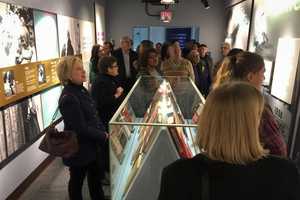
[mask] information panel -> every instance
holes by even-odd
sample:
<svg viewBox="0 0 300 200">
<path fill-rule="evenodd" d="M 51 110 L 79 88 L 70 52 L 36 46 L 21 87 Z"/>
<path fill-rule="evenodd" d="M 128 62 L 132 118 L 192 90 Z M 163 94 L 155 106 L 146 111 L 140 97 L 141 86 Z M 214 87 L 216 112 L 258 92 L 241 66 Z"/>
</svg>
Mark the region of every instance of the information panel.
<svg viewBox="0 0 300 200">
<path fill-rule="evenodd" d="M 296 75 L 299 56 L 300 50 L 300 38 L 279 38 L 274 69 L 273 80 L 271 88 L 271 95 L 272 95 L 291 105 Z"/>
<path fill-rule="evenodd" d="M 0 69 L 0 107 L 16 101 L 24 97 L 29 96 L 37 92 L 41 91 L 59 83 L 59 81 L 56 72 L 56 66 L 59 60 L 58 58 L 50 60 L 32 63 L 14 66 Z"/>
</svg>

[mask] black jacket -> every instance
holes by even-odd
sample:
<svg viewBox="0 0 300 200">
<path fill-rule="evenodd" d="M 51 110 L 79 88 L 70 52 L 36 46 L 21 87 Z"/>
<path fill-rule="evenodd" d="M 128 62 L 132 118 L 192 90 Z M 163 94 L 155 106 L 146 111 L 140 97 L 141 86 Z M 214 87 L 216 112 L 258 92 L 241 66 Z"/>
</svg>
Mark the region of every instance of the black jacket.
<svg viewBox="0 0 300 200">
<path fill-rule="evenodd" d="M 119 73 L 118 78 L 122 86 L 125 90 L 127 92 L 130 90 L 134 83 L 136 79 L 137 73 L 137 69 L 134 68 L 133 63 L 134 61 L 138 59 L 138 54 L 134 51 L 130 49 L 129 52 L 129 59 L 130 65 L 131 77 L 127 78 L 126 75 L 125 64 L 123 56 L 123 53 L 121 48 L 118 49 L 112 52 L 112 54 L 117 60 L 117 61 L 119 68 Z"/>
<path fill-rule="evenodd" d="M 79 146 L 79 151 L 73 156 L 67 159 L 63 159 L 65 165 L 70 166 L 84 166 L 96 160 L 99 150 L 106 140 L 106 136 L 104 128 L 102 122 L 98 116 L 94 102 L 90 96 L 88 92 L 83 86 L 73 84 L 69 83 L 71 84 L 66 85 L 63 90 L 59 100 L 59 109 L 62 115 L 64 122 L 64 130 L 70 130 L 74 131 L 77 135 Z"/>
<path fill-rule="evenodd" d="M 179 160 L 165 168 L 162 173 L 161 188 L 159 198 L 159 200 L 201 200 L 201 178 L 204 170 L 208 170 L 210 185 L 210 200 L 222 200 L 226 199 L 235 200 L 300 200 L 299 190 L 300 192 L 299 175 L 296 166 L 292 162 L 279 157 L 270 156 L 247 165 L 237 165 L 216 161 L 212 161 L 205 156 L 200 154 L 189 160 Z"/>
<path fill-rule="evenodd" d="M 103 122 L 105 126 L 106 130 L 108 130 L 108 124 L 110 120 L 122 102 L 124 98 L 125 95 L 123 93 L 120 97 L 116 98 L 114 96 L 119 85 L 115 79 L 116 78 L 106 74 L 102 74 L 97 77 L 96 81 L 92 84 L 91 93 L 93 98 L 96 103 L 96 106 L 101 119 Z"/>
</svg>

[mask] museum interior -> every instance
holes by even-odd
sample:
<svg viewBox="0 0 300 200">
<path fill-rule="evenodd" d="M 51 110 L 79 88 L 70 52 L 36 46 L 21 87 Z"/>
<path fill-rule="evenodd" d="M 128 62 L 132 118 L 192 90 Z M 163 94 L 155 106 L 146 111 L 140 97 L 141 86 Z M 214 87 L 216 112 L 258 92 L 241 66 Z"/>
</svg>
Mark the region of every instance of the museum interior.
<svg viewBox="0 0 300 200">
<path fill-rule="evenodd" d="M 224 199 L 283 199 L 300 200 L 300 193 L 300 127 L 300 0 L 69 0 L 0 0 L 0 184 L 0 199 L 40 200 L 93 199 L 129 200 Z"/>
</svg>

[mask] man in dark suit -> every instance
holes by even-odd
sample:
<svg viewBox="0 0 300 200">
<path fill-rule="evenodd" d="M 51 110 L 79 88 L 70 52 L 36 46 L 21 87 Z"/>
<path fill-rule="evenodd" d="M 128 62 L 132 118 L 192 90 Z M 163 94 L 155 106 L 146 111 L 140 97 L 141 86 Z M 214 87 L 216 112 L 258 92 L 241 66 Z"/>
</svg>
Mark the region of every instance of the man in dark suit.
<svg viewBox="0 0 300 200">
<path fill-rule="evenodd" d="M 121 85 L 124 89 L 126 94 L 127 93 L 128 93 L 136 80 L 137 73 L 137 69 L 133 66 L 133 62 L 138 58 L 138 54 L 131 49 L 132 43 L 131 45 L 131 40 L 128 36 L 124 36 L 123 38 L 122 36 L 120 48 L 116 49 L 118 50 L 113 51 L 112 55 L 117 59 L 118 67 L 119 65 L 119 72 L 118 81 L 119 79 Z"/>
</svg>

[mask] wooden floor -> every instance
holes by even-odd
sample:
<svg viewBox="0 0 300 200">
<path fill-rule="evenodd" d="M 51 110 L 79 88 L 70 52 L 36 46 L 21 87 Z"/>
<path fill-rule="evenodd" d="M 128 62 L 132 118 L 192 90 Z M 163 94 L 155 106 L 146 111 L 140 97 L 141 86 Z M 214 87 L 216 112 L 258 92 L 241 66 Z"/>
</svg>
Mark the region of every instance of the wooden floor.
<svg viewBox="0 0 300 200">
<path fill-rule="evenodd" d="M 20 200 L 68 200 L 67 185 L 69 177 L 68 170 L 62 163 L 61 159 L 58 158 L 53 161 L 31 185 L 24 193 L 20 198 Z M 83 193 L 84 199 L 89 200 L 89 195 L 87 185 L 85 182 L 83 189 Z M 105 193 L 109 193 L 108 188 L 104 188 Z"/>
</svg>

